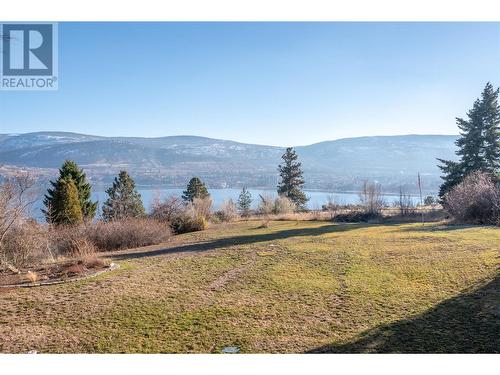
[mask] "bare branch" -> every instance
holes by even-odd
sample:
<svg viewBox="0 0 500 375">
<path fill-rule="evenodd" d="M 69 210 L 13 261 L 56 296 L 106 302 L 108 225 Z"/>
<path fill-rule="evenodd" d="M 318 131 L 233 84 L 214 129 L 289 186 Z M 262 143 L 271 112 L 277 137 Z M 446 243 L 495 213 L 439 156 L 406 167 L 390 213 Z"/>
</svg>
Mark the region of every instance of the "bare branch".
<svg viewBox="0 0 500 375">
<path fill-rule="evenodd" d="M 16 225 L 25 220 L 28 209 L 33 205 L 36 200 L 34 188 L 36 181 L 29 173 L 19 173 L 8 179 L 0 185 L 0 250 L 1 252 L 2 243 L 8 232 Z"/>
</svg>

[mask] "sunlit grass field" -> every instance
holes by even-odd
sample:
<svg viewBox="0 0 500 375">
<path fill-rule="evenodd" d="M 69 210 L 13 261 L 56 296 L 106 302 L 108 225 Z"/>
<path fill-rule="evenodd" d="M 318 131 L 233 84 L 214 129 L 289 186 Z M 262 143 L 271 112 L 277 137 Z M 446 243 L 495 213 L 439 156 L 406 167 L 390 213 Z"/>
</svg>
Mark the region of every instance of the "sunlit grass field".
<svg viewBox="0 0 500 375">
<path fill-rule="evenodd" d="M 250 221 L 214 226 L 207 231 L 177 236 L 165 245 L 104 254 L 122 267 L 118 270 L 76 283 L 25 289 L 0 290 L 0 352 L 128 352 L 220 353 L 225 346 L 237 346 L 242 353 L 362 352 L 500 352 L 500 230 L 492 227 L 446 226 L 438 223 L 391 225 L 347 224 L 307 221 L 271 221 L 269 228 L 259 228 L 260 222 Z"/>
</svg>

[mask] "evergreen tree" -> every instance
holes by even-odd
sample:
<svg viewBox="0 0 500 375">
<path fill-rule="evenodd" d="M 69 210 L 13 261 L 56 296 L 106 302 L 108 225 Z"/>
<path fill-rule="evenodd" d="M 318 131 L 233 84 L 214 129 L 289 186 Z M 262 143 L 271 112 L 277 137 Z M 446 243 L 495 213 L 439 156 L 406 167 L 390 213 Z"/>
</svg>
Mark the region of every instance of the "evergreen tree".
<svg viewBox="0 0 500 375">
<path fill-rule="evenodd" d="M 244 187 L 241 192 L 238 199 L 237 206 L 238 204 L 238 209 L 241 215 L 244 216 L 248 216 L 251 207 L 252 199 L 251 193 Z"/>
<path fill-rule="evenodd" d="M 145 211 L 140 194 L 137 190 L 134 181 L 126 171 L 120 171 L 118 177 L 115 177 L 112 187 L 106 190 L 109 197 L 104 203 L 102 209 L 102 214 L 105 221 L 117 220 L 134 217 L 142 217 L 145 215 Z"/>
<path fill-rule="evenodd" d="M 210 195 L 204 183 L 197 177 L 193 177 L 189 182 L 186 189 L 183 193 L 182 197 L 185 202 L 193 202 L 194 198 L 204 199 L 210 197 Z"/>
<path fill-rule="evenodd" d="M 57 187 L 54 191 L 54 195 L 58 198 L 54 200 L 55 204 L 52 211 L 52 223 L 57 224 L 75 225 L 80 224 L 83 220 L 83 215 L 79 200 L 77 187 L 71 178 L 59 180 Z"/>
<path fill-rule="evenodd" d="M 303 173 L 301 167 L 301 163 L 297 161 L 298 156 L 294 150 L 290 146 L 282 156 L 283 162 L 278 168 L 281 180 L 277 188 L 278 195 L 283 195 L 290 199 L 295 204 L 297 208 L 301 209 L 305 208 L 305 204 L 307 203 L 308 199 L 302 190 L 302 186 L 304 185 Z"/>
<path fill-rule="evenodd" d="M 440 188 L 439 195 L 441 198 L 468 175 L 475 171 L 482 171 L 498 178 L 500 165 L 500 132 L 499 128 L 500 120 L 500 107 L 498 103 L 498 99 L 499 89 L 495 90 L 492 85 L 488 82 L 479 99 L 474 102 L 472 109 L 467 112 L 467 119 L 457 118 L 457 124 L 460 130 L 460 136 L 455 143 L 458 147 L 456 154 L 460 157 L 458 162 L 447 160 L 437 159 L 443 164 L 439 166 L 444 175 L 441 177 L 444 181 Z"/>
<path fill-rule="evenodd" d="M 73 180 L 78 192 L 78 197 L 84 220 L 89 220 L 93 219 L 96 213 L 98 202 L 91 202 L 91 185 L 87 182 L 85 173 L 78 166 L 75 162 L 68 160 L 67 159 L 59 170 L 59 178 L 55 181 L 50 181 L 52 188 L 48 189 L 43 202 L 46 208 L 42 210 L 48 222 L 53 222 L 52 213 L 57 215 L 53 208 L 59 206 L 55 194 L 61 181 L 69 178 Z"/>
<path fill-rule="evenodd" d="M 484 136 L 485 144 L 484 148 L 485 170 L 492 175 L 498 180 L 500 180 L 500 107 L 498 99 L 500 88 L 494 89 L 492 85 L 488 82 L 483 92 L 484 121 L 485 125 Z"/>
<path fill-rule="evenodd" d="M 440 177 L 444 180 L 440 187 L 438 196 L 441 198 L 455 186 L 461 182 L 463 177 L 463 173 L 461 163 L 452 161 L 440 159 L 437 160 L 443 164 L 438 166 L 444 175 Z"/>
</svg>

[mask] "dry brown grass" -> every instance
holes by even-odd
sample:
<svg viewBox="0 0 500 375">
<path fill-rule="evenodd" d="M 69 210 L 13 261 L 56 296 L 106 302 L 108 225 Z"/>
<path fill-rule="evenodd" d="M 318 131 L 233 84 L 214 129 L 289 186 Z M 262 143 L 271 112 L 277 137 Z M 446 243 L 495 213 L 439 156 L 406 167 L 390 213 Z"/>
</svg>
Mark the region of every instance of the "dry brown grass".
<svg viewBox="0 0 500 375">
<path fill-rule="evenodd" d="M 79 282 L 26 290 L 12 290 L 0 294 L 0 352 L 37 352 L 114 353 L 219 352 L 225 346 L 239 346 L 242 352 L 298 353 L 307 351 L 462 352 L 491 352 L 499 349 L 497 304 L 499 287 L 490 282 L 498 278 L 499 254 L 499 232 L 496 228 L 472 226 L 449 227 L 441 223 L 377 225 L 363 224 L 340 224 L 312 221 L 272 221 L 268 228 L 256 229 L 261 221 L 241 222 L 211 226 L 207 231 L 175 236 L 168 244 L 105 254 L 121 265 L 119 270 Z"/>
<path fill-rule="evenodd" d="M 34 283 L 38 280 L 38 276 L 36 272 L 28 271 L 27 275 L 26 273 L 26 278 L 30 283 Z"/>
<path fill-rule="evenodd" d="M 86 227 L 82 225 L 83 226 L 58 226 L 52 227 L 49 233 L 49 242 L 53 253 L 59 256 L 68 257 L 79 257 L 95 253 L 97 249 L 93 242 L 87 238 L 86 231 Z"/>
<path fill-rule="evenodd" d="M 98 258 L 95 254 L 93 255 L 88 255 L 80 258 L 80 260 L 85 267 L 89 269 L 100 268 L 107 266 L 109 262 L 106 261 L 101 258 Z"/>
<path fill-rule="evenodd" d="M 72 264 L 64 269 L 62 273 L 64 277 L 72 277 L 81 275 L 85 272 L 85 268 L 83 264 Z"/>
</svg>

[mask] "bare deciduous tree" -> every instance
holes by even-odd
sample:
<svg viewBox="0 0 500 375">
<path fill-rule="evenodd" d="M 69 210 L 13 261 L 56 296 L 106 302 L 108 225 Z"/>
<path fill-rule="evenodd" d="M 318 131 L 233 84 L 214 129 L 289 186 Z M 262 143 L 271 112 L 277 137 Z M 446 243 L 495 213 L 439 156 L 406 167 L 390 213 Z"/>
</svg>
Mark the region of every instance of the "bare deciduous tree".
<svg viewBox="0 0 500 375">
<path fill-rule="evenodd" d="M 334 196 L 334 195 L 331 194 L 327 196 L 327 202 L 322 206 L 323 211 L 327 211 L 329 213 L 331 221 L 334 218 L 340 209 L 341 205 L 337 202 Z"/>
<path fill-rule="evenodd" d="M 399 196 L 399 200 L 397 203 L 397 205 L 400 211 L 400 215 L 403 216 L 407 216 L 413 213 L 414 209 L 414 204 L 411 195 L 402 187 L 400 187 Z"/>
<path fill-rule="evenodd" d="M 359 195 L 361 203 L 364 208 L 366 213 L 378 215 L 384 205 L 381 192 L 381 186 L 378 184 L 370 182 L 365 180 L 363 184 L 362 190 Z"/>
<path fill-rule="evenodd" d="M 151 217 L 161 221 L 172 222 L 175 218 L 179 216 L 183 213 L 185 209 L 185 205 L 183 200 L 179 196 L 172 195 L 162 201 L 158 196 L 153 201 L 151 207 Z"/>
<path fill-rule="evenodd" d="M 13 177 L 9 178 L 0 185 L 0 262 L 3 266 L 7 264 L 6 254 L 3 250 L 4 240 L 9 233 L 26 220 L 26 214 L 36 200 L 36 194 L 34 190 L 35 180 L 29 173 L 19 173 Z"/>
</svg>

